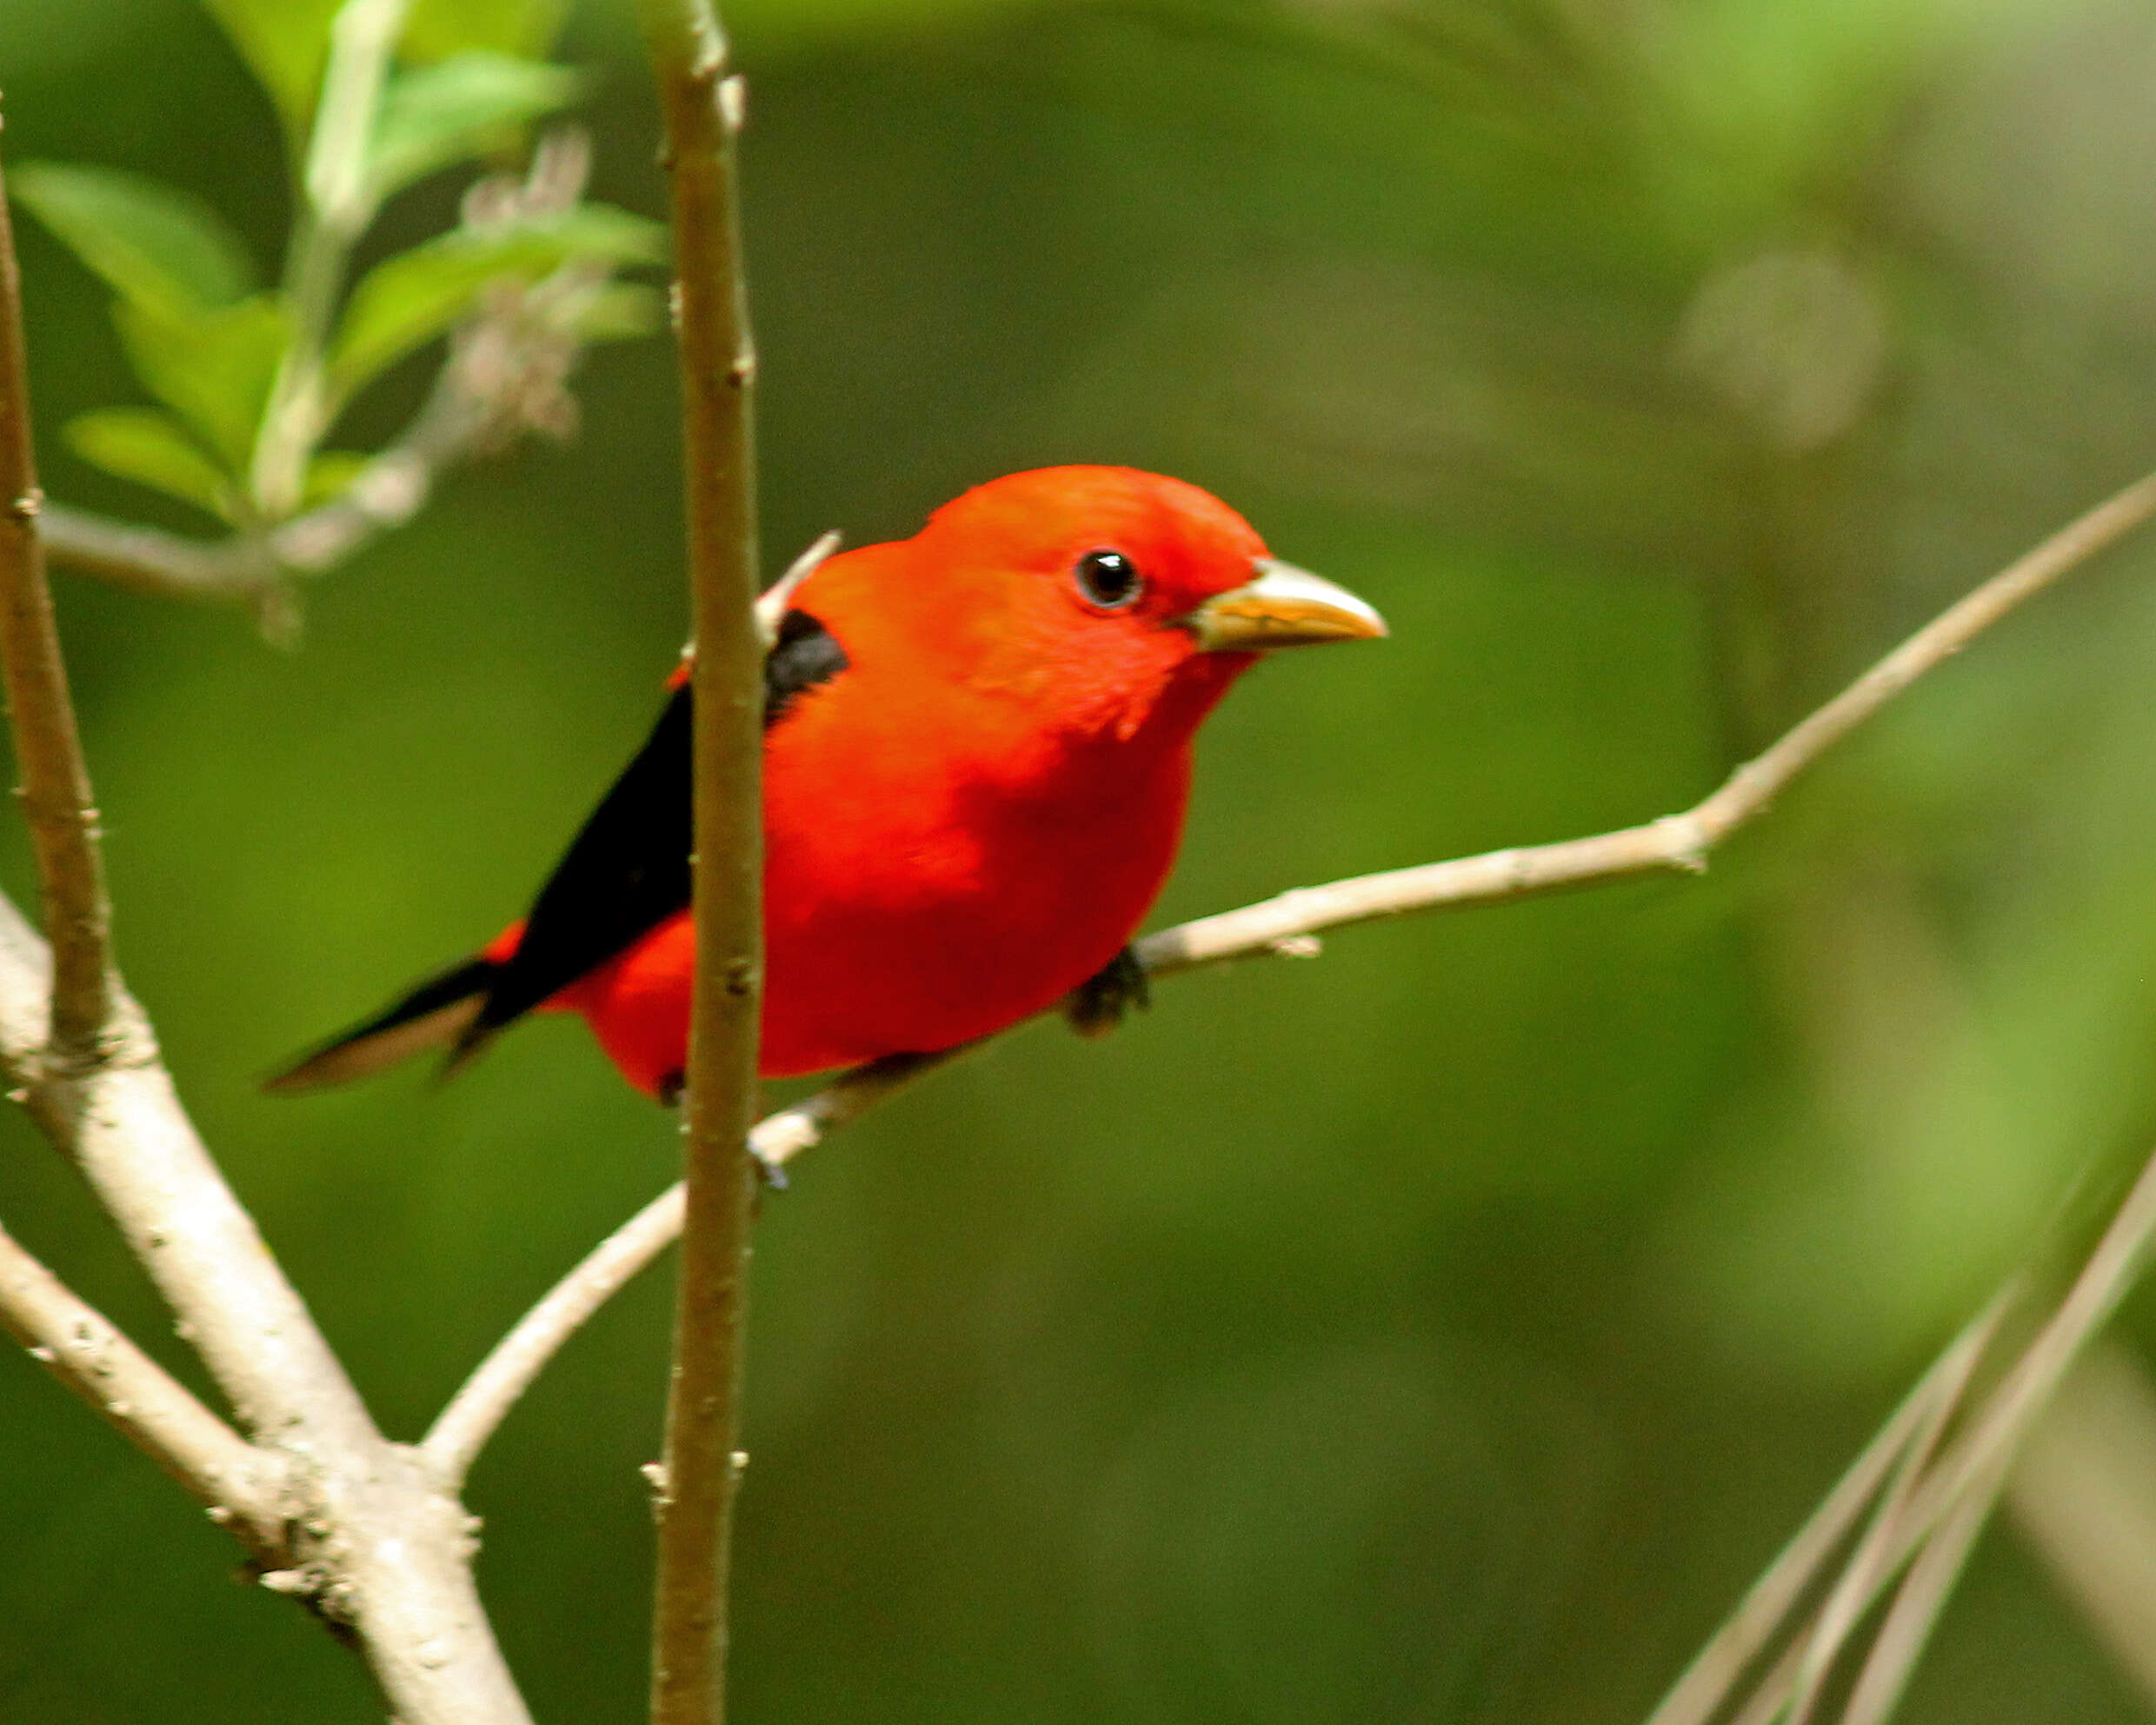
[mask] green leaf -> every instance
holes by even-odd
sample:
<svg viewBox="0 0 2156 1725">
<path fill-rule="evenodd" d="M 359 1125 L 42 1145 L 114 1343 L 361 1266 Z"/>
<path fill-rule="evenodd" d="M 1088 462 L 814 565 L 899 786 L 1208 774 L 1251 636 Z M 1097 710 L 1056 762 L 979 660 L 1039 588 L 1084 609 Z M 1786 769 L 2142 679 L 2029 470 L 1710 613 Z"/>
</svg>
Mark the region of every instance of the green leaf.
<svg viewBox="0 0 2156 1725">
<path fill-rule="evenodd" d="M 115 307 L 116 322 L 136 370 L 150 393 L 178 414 L 235 476 L 247 471 L 264 406 L 292 333 L 289 316 L 274 296 L 259 295 L 234 305 L 213 310 L 176 310 L 123 301 Z"/>
<path fill-rule="evenodd" d="M 159 409 L 121 407 L 87 413 L 70 420 L 63 430 L 63 440 L 78 456 L 108 472 L 187 502 L 230 520 L 235 496 L 231 482 L 177 420 Z"/>
<path fill-rule="evenodd" d="M 415 0 L 408 19 L 401 51 L 408 60 L 424 63 L 476 50 L 531 57 L 545 53 L 558 34 L 568 10 L 567 0 Z"/>
<path fill-rule="evenodd" d="M 215 211 L 190 195 L 148 178 L 112 170 L 71 164 L 29 162 L 9 175 L 13 193 L 92 270 L 130 301 L 162 306 L 201 308 L 227 305 L 241 298 L 252 286 L 251 267 L 241 242 Z"/>
<path fill-rule="evenodd" d="M 580 99 L 587 80 L 571 70 L 495 53 L 467 52 L 434 65 L 401 73 L 390 80 L 383 93 L 368 163 L 369 196 L 376 203 L 443 166 L 514 142 L 523 124 Z"/>
<path fill-rule="evenodd" d="M 329 51 L 330 26 L 340 0 L 203 0 L 270 96 L 284 123 L 294 161 L 301 157 Z"/>
<path fill-rule="evenodd" d="M 585 204 L 559 214 L 534 217 L 494 230 L 454 231 L 380 263 L 355 287 L 329 355 L 329 373 L 333 399 L 341 403 L 394 362 L 449 330 L 468 312 L 488 283 L 506 276 L 536 279 L 568 263 L 584 259 L 615 265 L 658 263 L 666 254 L 662 226 L 609 205 Z"/>
<path fill-rule="evenodd" d="M 303 507 L 310 508 L 341 496 L 374 461 L 373 456 L 350 451 L 325 451 L 314 456 L 309 463 L 303 488 Z"/>
<path fill-rule="evenodd" d="M 585 343 L 644 337 L 664 326 L 666 298 L 657 290 L 643 283 L 609 282 L 599 285 L 587 298 L 571 307 L 563 319 L 563 328 Z"/>
</svg>

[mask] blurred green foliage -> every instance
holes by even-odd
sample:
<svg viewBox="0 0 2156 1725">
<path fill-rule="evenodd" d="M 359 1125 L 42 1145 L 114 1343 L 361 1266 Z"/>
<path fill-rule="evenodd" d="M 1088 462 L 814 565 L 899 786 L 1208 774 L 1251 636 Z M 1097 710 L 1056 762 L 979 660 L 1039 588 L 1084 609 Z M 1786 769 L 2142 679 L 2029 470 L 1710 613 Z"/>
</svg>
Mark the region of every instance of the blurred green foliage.
<svg viewBox="0 0 2156 1725">
<path fill-rule="evenodd" d="M 416 18 L 416 44 L 367 21 L 381 6 L 345 10 L 268 0 L 220 0 L 210 9 L 278 108 L 287 129 L 293 209 L 280 286 L 258 291 L 246 244 L 210 203 L 150 176 L 96 166 L 30 160 L 11 173 L 10 192 L 115 292 L 114 320 L 139 383 L 163 405 L 101 409 L 67 422 L 66 442 L 81 460 L 252 531 L 263 530 L 353 484 L 365 470 L 361 456 L 316 450 L 352 400 L 392 364 L 462 323 L 496 283 L 533 283 L 565 269 L 590 274 L 576 306 L 556 315 L 583 342 L 649 331 L 650 317 L 593 321 L 579 314 L 613 269 L 661 262 L 665 250 L 661 225 L 614 207 L 552 199 L 549 207 L 467 207 L 450 230 L 382 259 L 347 289 L 350 252 L 389 198 L 446 169 L 513 150 L 529 124 L 576 102 L 585 86 L 574 70 L 501 51 L 504 46 L 550 36 L 559 18 L 550 4 L 430 0 Z"/>
<path fill-rule="evenodd" d="M 759 1721 L 1634 1721 L 1838 1471 L 1917 1362 L 2040 1235 L 2079 1174 L 2139 1148 L 2155 1116 L 2155 549 L 2121 554 L 1940 673 L 1735 844 L 1710 874 L 1341 935 L 1318 964 L 1259 964 L 1164 988 L 1152 1014 L 1101 1048 L 1036 1026 L 818 1151 L 760 1223 L 735 1664 L 742 1717 Z M 746 171 L 762 366 L 767 541 L 779 560 L 829 523 L 878 538 L 995 471 L 1073 458 L 1150 464 L 1220 490 L 1285 554 L 1367 592 L 1394 623 L 1387 646 L 1268 667 L 1213 723 L 1171 919 L 1335 875 L 1620 824 L 1680 807 L 1904 630 L 2156 451 L 2155 16 L 2126 0 L 1143 0 L 1025 6 L 932 0 L 752 0 L 734 15 L 754 90 Z M 70 583 L 60 595 L 110 848 L 121 954 L 198 1121 L 390 1430 L 415 1436 L 471 1362 L 552 1276 L 669 1177 L 669 1122 L 622 1087 L 573 1022 L 535 1023 L 448 1089 L 414 1076 L 296 1104 L 254 1091 L 274 1062 L 512 916 L 646 723 L 682 630 L 670 357 L 655 341 L 590 359 L 582 440 L 459 476 L 415 526 L 321 583 L 299 653 L 266 650 L 240 622 Z M 365 1720 L 374 1706 L 358 1667 L 281 1599 L 223 1583 L 231 1549 L 168 1485 L 22 1360 L 0 1358 L 0 1722 Z M 658 1277 L 602 1315 L 515 1415 L 474 1478 L 497 1627 L 542 1719 L 624 1719 L 641 1696 L 650 1542 L 637 1466 L 655 1453 L 667 1320 Z M 278 133 L 304 120 L 296 71 L 272 103 L 206 15 L 180 0 L 116 0 L 83 17 L 4 0 L 0 39 L 11 154 L 151 177 L 224 213 L 247 256 L 273 256 L 290 218 Z M 2006 1528 L 1990 1535 L 1906 1709 L 1913 1721 L 2129 1720 L 2134 1698 Z M 47 486 L 71 503 L 160 510 L 52 433 L 136 394 L 95 279 L 30 223 L 22 236 Z M 137 1273 L 45 1147 L 17 1122 L 0 1141 L 0 1215 L 78 1286 L 187 1370 Z M 655 216 L 655 120 L 624 8 L 576 10 L 554 52 L 592 78 L 598 196 Z M 456 183 L 437 178 L 386 205 L 363 267 L 448 229 Z M 370 448 L 417 399 L 429 361 L 404 358 L 336 429 Z M 429 54 L 545 51 L 543 40 L 463 37 L 444 8 Z"/>
</svg>

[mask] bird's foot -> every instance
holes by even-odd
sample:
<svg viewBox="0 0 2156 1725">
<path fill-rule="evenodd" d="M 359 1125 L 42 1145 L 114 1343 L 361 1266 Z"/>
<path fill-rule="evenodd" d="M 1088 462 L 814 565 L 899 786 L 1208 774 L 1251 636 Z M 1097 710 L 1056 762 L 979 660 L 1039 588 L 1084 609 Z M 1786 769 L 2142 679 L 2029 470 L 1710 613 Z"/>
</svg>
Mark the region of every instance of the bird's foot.
<svg viewBox="0 0 2156 1725">
<path fill-rule="evenodd" d="M 1088 1037 L 1101 1037 L 1116 1029 L 1128 1010 L 1149 1009 L 1150 1002 L 1147 975 L 1133 948 L 1127 944 L 1102 969 L 1071 991 L 1062 1002 L 1062 1009 L 1075 1032 Z"/>
<path fill-rule="evenodd" d="M 757 1148 L 752 1136 L 745 1146 L 756 1171 L 758 1190 L 783 1191 L 789 1189 L 789 1182 L 781 1162 L 767 1156 Z M 670 1109 L 679 1109 L 686 1089 L 685 1075 L 678 1072 L 668 1076 L 661 1083 L 659 1098 L 663 1105 Z"/>
</svg>

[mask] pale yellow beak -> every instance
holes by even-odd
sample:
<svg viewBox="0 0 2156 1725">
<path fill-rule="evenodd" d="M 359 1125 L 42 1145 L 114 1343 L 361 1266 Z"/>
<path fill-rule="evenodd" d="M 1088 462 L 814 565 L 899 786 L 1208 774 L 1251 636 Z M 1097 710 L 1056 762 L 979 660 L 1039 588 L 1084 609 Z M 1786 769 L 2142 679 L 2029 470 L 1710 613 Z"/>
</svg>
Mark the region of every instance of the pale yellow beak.
<svg viewBox="0 0 2156 1725">
<path fill-rule="evenodd" d="M 1253 651 L 1385 637 L 1389 631 L 1375 609 L 1345 589 L 1306 570 L 1269 558 L 1259 561 L 1254 580 L 1215 596 L 1178 620 L 1204 651 Z"/>
</svg>

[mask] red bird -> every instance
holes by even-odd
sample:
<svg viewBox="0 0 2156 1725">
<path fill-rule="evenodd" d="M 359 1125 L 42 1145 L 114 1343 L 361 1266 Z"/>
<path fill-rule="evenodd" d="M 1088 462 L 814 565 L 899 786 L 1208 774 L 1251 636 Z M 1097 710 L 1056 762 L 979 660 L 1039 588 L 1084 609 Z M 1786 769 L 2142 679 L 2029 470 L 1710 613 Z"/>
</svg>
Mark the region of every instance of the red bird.
<svg viewBox="0 0 2156 1725">
<path fill-rule="evenodd" d="M 772 1078 L 955 1046 L 1069 998 L 1081 1029 L 1108 1021 L 1143 984 L 1126 945 L 1167 879 L 1184 826 L 1194 730 L 1234 682 L 1267 649 L 1383 636 L 1378 613 L 1343 589 L 1276 561 L 1242 517 L 1205 491 L 1172 478 L 1115 467 L 1062 467 L 1012 475 L 978 487 L 936 511 L 915 536 L 831 557 L 792 591 L 767 660 L 765 703 L 766 981 L 759 1071 Z M 690 1006 L 690 689 L 681 679 L 655 731 L 576 838 L 526 916 L 487 947 L 270 1082 L 278 1091 L 343 1082 L 439 1045 L 457 1062 L 531 1009 L 579 1011 L 632 1085 L 669 1100 L 682 1083 Z"/>
</svg>

